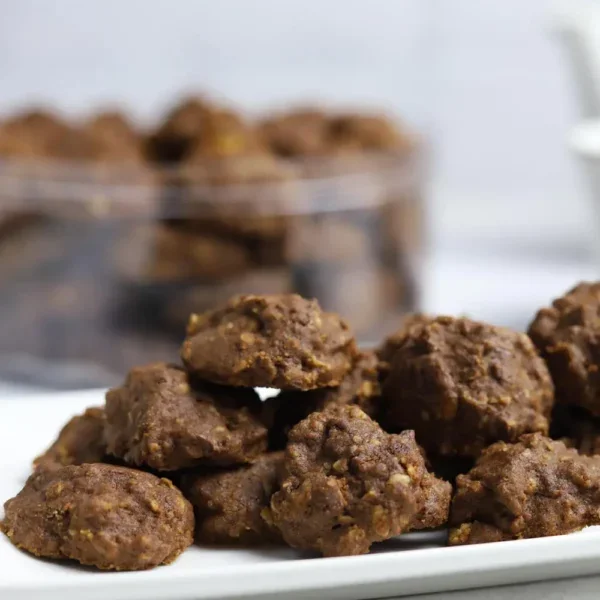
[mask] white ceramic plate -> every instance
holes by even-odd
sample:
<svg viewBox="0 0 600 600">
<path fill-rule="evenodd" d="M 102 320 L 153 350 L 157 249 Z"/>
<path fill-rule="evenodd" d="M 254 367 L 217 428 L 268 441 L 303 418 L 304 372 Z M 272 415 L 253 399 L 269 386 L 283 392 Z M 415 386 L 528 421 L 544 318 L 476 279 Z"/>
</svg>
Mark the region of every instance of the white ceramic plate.
<svg viewBox="0 0 600 600">
<path fill-rule="evenodd" d="M 349 600 L 414 594 L 600 573 L 600 528 L 591 528 L 581 533 L 560 537 L 452 548 L 443 547 L 444 533 L 410 534 L 377 546 L 368 556 L 325 559 L 312 558 L 285 548 L 250 550 L 191 548 L 172 565 L 145 572 L 129 573 L 103 573 L 71 564 L 37 559 L 13 547 L 4 536 L 0 536 L 0 599 L 5 600 L 141 600 L 154 599 L 159 600 L 257 598 L 297 599 L 310 597 Z M 19 491 L 30 471 L 31 459 L 49 444 L 62 424 L 71 416 L 88 406 L 101 404 L 104 398 L 101 390 L 0 400 L 0 500 L 8 499 Z"/>
</svg>

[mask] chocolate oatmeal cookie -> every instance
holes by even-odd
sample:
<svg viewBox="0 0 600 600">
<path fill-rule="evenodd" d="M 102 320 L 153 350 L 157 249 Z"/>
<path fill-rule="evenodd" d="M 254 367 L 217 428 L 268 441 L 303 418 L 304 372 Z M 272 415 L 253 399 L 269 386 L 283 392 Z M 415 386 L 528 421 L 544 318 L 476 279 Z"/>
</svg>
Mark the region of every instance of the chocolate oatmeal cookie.
<svg viewBox="0 0 600 600">
<path fill-rule="evenodd" d="M 110 390 L 106 396 L 106 437 L 108 452 L 133 465 L 146 465 L 159 471 L 170 471 L 202 464 L 229 465 L 250 462 L 267 448 L 267 430 L 258 416 L 261 409 L 260 400 L 253 389 L 233 389 L 198 381 L 192 381 L 182 369 L 162 363 L 131 369 L 123 387 Z"/>
<path fill-rule="evenodd" d="M 323 388 L 307 391 L 284 391 L 274 397 L 267 399 L 264 403 L 264 409 L 270 432 L 270 443 L 273 448 L 284 448 L 287 442 L 287 436 L 292 427 L 315 411 L 321 411 L 331 407 L 352 404 L 358 405 L 367 415 L 374 417 L 378 411 L 380 396 L 378 361 L 374 352 L 365 350 L 359 352 L 352 368 L 343 379 L 339 386 L 332 388 Z"/>
<path fill-rule="evenodd" d="M 320 110 L 310 108 L 297 110 L 281 115 L 277 115 L 262 122 L 259 127 L 261 137 L 275 155 L 285 158 L 326 155 L 328 148 L 327 116 Z"/>
<path fill-rule="evenodd" d="M 196 541 L 212 544 L 239 545 L 251 546 L 280 541 L 280 536 L 277 530 L 263 520 L 261 513 L 269 504 L 271 496 L 278 487 L 278 473 L 283 463 L 283 452 L 263 454 L 252 465 L 239 467 L 235 470 L 219 471 L 202 474 L 189 474 L 184 476 L 181 484 L 185 495 L 191 502 L 194 507 L 196 515 Z"/>
<path fill-rule="evenodd" d="M 410 141 L 399 131 L 391 120 L 383 116 L 375 115 L 341 115 L 333 118 L 329 126 L 330 137 L 334 144 L 349 147 L 354 147 L 358 150 L 392 150 L 399 149 L 409 145 Z"/>
<path fill-rule="evenodd" d="M 94 115 L 84 125 L 85 129 L 99 137 L 109 138 L 112 140 L 135 144 L 139 139 L 139 134 L 126 115 L 120 112 L 108 110 Z"/>
<path fill-rule="evenodd" d="M 143 155 L 142 140 L 133 126 L 123 114 L 116 112 L 104 112 L 96 115 L 83 126 L 81 134 L 87 141 L 90 147 L 89 158 L 106 162 L 119 162 L 125 164 L 142 164 L 145 160 Z"/>
<path fill-rule="evenodd" d="M 244 121 L 241 116 L 229 110 L 223 109 L 212 109 L 206 116 L 202 128 L 198 136 L 193 140 L 187 160 L 191 162 L 200 162 L 215 159 L 225 159 L 233 157 L 262 155 L 267 156 L 264 152 L 264 148 L 253 127 Z"/>
<path fill-rule="evenodd" d="M 197 97 L 191 97 L 183 100 L 169 112 L 160 126 L 149 138 L 147 144 L 147 153 L 150 160 L 168 163 L 180 161 L 188 154 L 193 144 L 199 137 L 204 129 L 206 122 L 213 108 L 205 99 Z"/>
<path fill-rule="evenodd" d="M 64 131 L 66 126 L 56 115 L 43 109 L 32 109 L 14 115 L 0 123 L 0 156 L 11 158 L 41 159 L 52 156 L 51 142 Z"/>
<path fill-rule="evenodd" d="M 63 466 L 102 462 L 106 452 L 106 445 L 104 439 L 104 426 L 105 422 L 104 409 L 100 407 L 93 407 L 86 410 L 83 414 L 73 417 L 61 430 L 55 442 L 41 455 L 34 460 L 34 466 L 36 470 L 55 470 Z"/>
<path fill-rule="evenodd" d="M 446 521 L 450 494 L 450 484 L 433 480 L 425 467 L 423 456 L 410 430 L 398 435 L 387 434 L 357 406 L 341 406 L 319 413 L 314 413 L 291 430 L 284 460 L 284 477 L 280 490 L 272 497 L 270 509 L 264 513 L 265 519 L 280 530 L 285 541 L 292 547 L 315 550 L 326 556 L 365 554 L 373 542 L 386 540 L 412 528 L 428 527 L 441 524 Z"/>
<path fill-rule="evenodd" d="M 555 300 L 551 307 L 541 309 L 530 326 L 528 332 L 535 344 L 546 361 L 555 385 L 557 402 L 579 406 L 587 410 L 596 416 L 600 416 L 600 318 L 600 282 L 579 284 L 562 297 Z"/>
<path fill-rule="evenodd" d="M 67 466 L 57 470 L 36 472 L 28 480 L 22 491 L 14 498 L 5 503 L 5 518 L 1 525 L 2 530 L 14 545 L 37 556 L 58 559 L 71 559 L 106 570 L 137 570 L 146 569 L 174 561 L 193 541 L 194 521 L 193 510 L 190 504 L 168 479 L 160 479 L 150 474 L 122 467 L 100 464 L 89 464 L 78 466 Z"/>
<path fill-rule="evenodd" d="M 199 315 L 191 315 L 188 327 L 188 335 L 182 347 L 182 358 L 187 368 L 202 378 L 219 383 L 236 386 L 257 386 L 304 390 L 339 385 L 352 366 L 356 351 L 355 341 L 346 323 L 334 314 L 323 312 L 316 300 L 307 300 L 295 294 L 263 296 L 250 295 L 234 297 L 222 308 Z"/>
<path fill-rule="evenodd" d="M 463 318 L 440 317 L 412 326 L 394 353 L 389 374 L 383 384 L 382 400 L 383 422 L 390 430 L 414 429 L 418 440 L 429 453 L 445 456 L 477 457 L 483 448 L 497 441 L 516 441 L 522 433 L 548 432 L 548 420 L 553 403 L 553 385 L 543 360 L 538 356 L 530 339 L 524 334 Z"/>
<path fill-rule="evenodd" d="M 484 450 L 473 469 L 468 474 L 457 477 L 457 491 L 452 503 L 450 521 L 452 527 L 448 541 L 453 545 L 480 543 L 566 534 L 590 525 L 600 524 L 600 458 L 580 456 L 575 449 L 567 449 L 562 442 L 551 440 L 539 434 L 524 435 L 517 444 L 497 443 Z"/>
</svg>

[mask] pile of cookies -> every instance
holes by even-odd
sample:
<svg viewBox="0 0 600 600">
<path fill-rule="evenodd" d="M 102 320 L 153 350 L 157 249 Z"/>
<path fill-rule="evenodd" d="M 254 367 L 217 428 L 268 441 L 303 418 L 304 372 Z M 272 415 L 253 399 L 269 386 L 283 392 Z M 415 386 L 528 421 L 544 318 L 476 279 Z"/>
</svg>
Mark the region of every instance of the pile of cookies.
<svg viewBox="0 0 600 600">
<path fill-rule="evenodd" d="M 0 121 L 0 172 L 6 184 L 0 188 L 0 274 L 5 292 L 0 301 L 0 355 L 28 354 L 43 360 L 77 360 L 91 363 L 119 376 L 123 368 L 177 354 L 181 333 L 191 312 L 208 310 L 236 294 L 278 294 L 294 292 L 319 299 L 324 309 L 342 313 L 362 339 L 377 339 L 398 316 L 415 308 L 423 237 L 419 143 L 403 126 L 381 112 L 346 112 L 313 108 L 270 113 L 253 120 L 223 102 L 203 97 L 179 98 L 157 123 L 143 128 L 121 112 L 102 112 L 81 120 L 43 109 L 21 112 Z"/>
<path fill-rule="evenodd" d="M 191 315 L 181 352 L 182 366 L 158 363 L 132 369 L 121 387 L 107 391 L 105 407 L 91 408 L 67 423 L 52 446 L 39 459 L 23 490 L 6 504 L 2 530 L 15 545 L 39 556 L 72 559 L 104 569 L 143 569 L 170 562 L 192 543 L 230 545 L 284 544 L 330 557 L 368 553 L 371 545 L 409 531 L 448 526 L 450 545 L 467 544 L 565 534 L 600 522 L 600 457 L 579 453 L 580 439 L 551 440 L 549 430 L 564 428 L 565 409 L 574 406 L 599 414 L 600 380 L 598 375 L 600 283 L 580 285 L 536 316 L 529 335 L 464 318 L 412 316 L 376 350 L 360 350 L 347 324 L 336 314 L 324 312 L 317 302 L 296 295 L 238 296 L 210 312 Z M 281 392 L 262 401 L 256 387 L 277 388 Z"/>
</svg>

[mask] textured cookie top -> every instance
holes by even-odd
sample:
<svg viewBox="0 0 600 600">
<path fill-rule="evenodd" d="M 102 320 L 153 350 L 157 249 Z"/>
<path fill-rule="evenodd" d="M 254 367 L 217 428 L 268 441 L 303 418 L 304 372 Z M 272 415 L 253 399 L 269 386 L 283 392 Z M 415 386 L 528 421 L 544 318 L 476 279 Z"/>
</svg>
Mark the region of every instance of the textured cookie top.
<svg viewBox="0 0 600 600">
<path fill-rule="evenodd" d="M 553 441 L 539 434 L 524 435 L 517 444 L 497 443 L 484 450 L 474 468 L 468 474 L 457 476 L 457 490 L 452 504 L 450 521 L 453 526 L 450 536 L 450 544 L 465 544 L 557 535 L 568 533 L 589 525 L 600 523 L 600 458 L 581 455 L 558 441 Z"/>
<path fill-rule="evenodd" d="M 173 561 L 193 540 L 194 520 L 192 507 L 168 479 L 160 479 L 150 474 L 122 467 L 100 464 L 69 466 L 53 471 L 36 472 L 28 480 L 22 491 L 14 498 L 5 503 L 5 517 L 1 528 L 13 544 L 38 556 L 54 558 L 68 558 L 104 569 L 125 570 L 144 569 Z"/>
<path fill-rule="evenodd" d="M 435 519 L 424 506 L 423 490 L 430 484 L 423 480 L 427 474 L 421 452 L 415 441 L 413 432 L 391 435 L 386 433 L 357 406 L 341 406 L 322 412 L 313 413 L 291 430 L 284 460 L 284 478 L 280 491 L 273 496 L 268 516 L 280 530 L 286 542 L 295 547 L 316 550 L 327 556 L 367 553 L 372 542 L 386 539 L 427 521 L 430 525 Z M 448 509 L 449 489 L 446 494 L 446 507 L 440 511 L 441 522 L 445 521 Z"/>
<path fill-rule="evenodd" d="M 261 402 L 253 389 L 229 388 L 198 381 L 192 381 L 182 369 L 162 363 L 131 369 L 124 386 L 108 391 L 106 398 L 106 439 L 109 452 L 133 465 L 147 465 L 158 470 L 173 470 L 201 464 L 227 465 L 248 462 L 266 449 L 267 431 L 260 418 Z"/>
<path fill-rule="evenodd" d="M 222 308 L 199 315 L 192 315 L 188 327 L 188 336 L 182 348 L 182 358 L 187 368 L 204 379 L 231 386 L 268 387 L 305 390 L 338 385 L 352 366 L 356 350 L 354 338 L 347 325 L 339 316 L 323 312 L 316 300 L 307 300 L 295 294 L 266 296 L 249 295 L 234 297 Z"/>
<path fill-rule="evenodd" d="M 73 417 L 61 430 L 55 442 L 41 455 L 34 460 L 34 467 L 41 470 L 46 469 L 56 469 L 63 466 L 102 462 L 106 452 L 106 444 L 104 440 L 104 432 L 105 418 L 104 409 L 100 407 L 93 407 L 86 410 L 83 414 Z"/>
<path fill-rule="evenodd" d="M 548 432 L 548 418 L 553 402 L 553 385 L 547 369 L 528 336 L 511 330 L 461 318 L 440 317 L 421 324 L 413 325 L 395 351 L 389 374 L 383 384 L 384 422 L 391 428 L 414 428 L 420 443 L 433 452 L 448 455 L 477 456 L 481 449 L 498 440 L 515 441 L 523 432 Z"/>
<path fill-rule="evenodd" d="M 182 482 L 182 489 L 195 508 L 197 520 L 196 537 L 200 542 L 228 544 L 255 545 L 281 540 L 278 531 L 261 517 L 262 511 L 269 506 L 271 496 L 278 487 L 278 479 L 283 461 L 283 452 L 275 452 L 260 456 L 252 465 L 239 467 L 233 470 L 216 471 L 209 473 L 184 475 Z"/>
<path fill-rule="evenodd" d="M 550 307 L 541 309 L 537 314 L 529 329 L 529 334 L 547 362 L 556 386 L 558 402 L 579 405 L 600 416 L 600 376 L 599 372 L 600 356 L 600 283 L 581 283 L 562 297 L 555 300 Z"/>
</svg>

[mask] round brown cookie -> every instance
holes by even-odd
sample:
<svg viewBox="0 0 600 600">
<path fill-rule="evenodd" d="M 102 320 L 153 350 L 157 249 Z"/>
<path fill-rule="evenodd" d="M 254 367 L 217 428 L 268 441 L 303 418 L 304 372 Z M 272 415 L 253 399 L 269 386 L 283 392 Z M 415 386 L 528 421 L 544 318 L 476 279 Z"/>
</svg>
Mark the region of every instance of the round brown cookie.
<svg viewBox="0 0 600 600">
<path fill-rule="evenodd" d="M 36 458 L 33 463 L 36 470 L 55 470 L 63 466 L 102 462 L 106 452 L 106 445 L 104 439 L 104 426 L 105 420 L 104 409 L 100 407 L 93 407 L 86 410 L 83 414 L 73 417 L 61 430 L 55 442 L 41 455 Z"/>
<path fill-rule="evenodd" d="M 18 135 L 8 130 L 4 130 L 0 124 L 0 158 L 5 159 L 32 159 L 44 157 L 44 149 L 40 146 L 39 142 L 33 134 Z"/>
<path fill-rule="evenodd" d="M 315 109 L 300 109 L 281 115 L 277 115 L 262 122 L 259 126 L 260 135 L 275 155 L 286 158 L 295 157 L 316 156 L 326 154 L 328 149 L 327 130 L 327 120 L 324 113 Z"/>
<path fill-rule="evenodd" d="M 0 155 L 11 158 L 45 158 L 52 155 L 50 142 L 67 127 L 57 116 L 43 109 L 33 109 L 14 115 L 0 123 Z"/>
<path fill-rule="evenodd" d="M 329 135 L 333 144 L 348 147 L 355 147 L 359 150 L 391 150 L 402 149 L 411 145 L 409 138 L 402 134 L 391 120 L 383 116 L 375 115 L 340 115 L 332 119 L 329 125 Z"/>
<path fill-rule="evenodd" d="M 291 430 L 284 460 L 284 475 L 280 491 L 273 495 L 270 508 L 264 515 L 266 521 L 274 523 L 287 543 L 296 548 L 315 550 L 326 556 L 365 554 L 373 542 L 386 540 L 414 527 L 432 526 L 436 521 L 435 510 L 429 504 L 434 498 L 427 498 L 427 491 L 432 488 L 421 451 L 414 439 L 414 433 L 407 431 L 397 435 L 387 434 L 357 406 L 341 406 L 322 412 L 313 413 Z M 448 488 L 445 501 L 441 499 L 437 516 L 441 525 L 446 519 L 450 493 Z M 439 498 L 438 486 L 449 486 L 440 481 L 434 488 Z"/>
<path fill-rule="evenodd" d="M 184 475 L 181 485 L 185 495 L 191 502 L 196 512 L 196 541 L 213 544 L 257 545 L 280 541 L 281 537 L 276 529 L 265 522 L 260 513 L 269 506 L 271 496 L 278 487 L 278 476 L 283 460 L 283 452 L 261 455 L 252 465 L 240 467 L 234 470 L 218 471 L 202 474 L 192 474 Z"/>
<path fill-rule="evenodd" d="M 146 569 L 171 562 L 192 543 L 194 527 L 193 508 L 168 479 L 161 479 L 150 474 L 127 468 L 101 464 L 88 464 L 79 466 L 67 466 L 57 470 L 36 472 L 28 480 L 22 491 L 14 498 L 5 503 L 5 517 L 1 527 L 12 543 L 18 547 L 40 557 L 75 560 L 83 564 L 109 570 L 137 570 Z"/>
<path fill-rule="evenodd" d="M 200 162 L 213 159 L 225 159 L 238 156 L 250 156 L 264 154 L 264 148 L 254 129 L 238 115 L 229 110 L 211 110 L 206 118 L 199 136 L 193 140 L 189 154 L 186 158 L 188 162 Z"/>
<path fill-rule="evenodd" d="M 583 283 L 578 285 L 562 297 L 554 300 L 551 307 L 541 309 L 527 331 L 546 361 L 556 388 L 556 398 L 558 403 L 577 405 L 586 409 L 596 416 L 600 416 L 600 282 L 592 283 Z"/>
<path fill-rule="evenodd" d="M 357 404 L 368 416 L 375 417 L 379 406 L 380 394 L 380 387 L 378 379 L 378 360 L 373 351 L 361 351 L 358 355 L 351 370 L 345 376 L 339 386 L 332 388 L 323 388 L 307 391 L 284 391 L 274 397 L 268 399 L 263 403 L 265 418 L 269 426 L 270 444 L 272 448 L 282 448 L 286 446 L 288 434 L 292 427 L 315 411 L 321 411 L 331 407 L 352 404 Z"/>
<path fill-rule="evenodd" d="M 250 462 L 267 449 L 267 429 L 260 420 L 261 402 L 253 389 L 233 389 L 198 381 L 191 381 L 182 369 L 162 362 L 132 369 L 122 387 L 110 390 L 106 396 L 106 425 L 105 434 L 108 452 L 134 465 L 146 465 L 159 471 L 170 471 L 202 464 L 229 465 Z"/>
<path fill-rule="evenodd" d="M 85 129 L 99 136 L 105 137 L 117 140 L 126 140 L 134 143 L 140 136 L 126 115 L 118 111 L 109 110 L 95 114 L 85 124 Z"/>
<path fill-rule="evenodd" d="M 185 157 L 194 141 L 201 135 L 207 119 L 212 109 L 211 105 L 204 99 L 196 97 L 192 97 L 183 100 L 171 110 L 157 130 L 149 138 L 147 144 L 147 154 L 151 160 L 169 163 L 179 161 Z"/>
<path fill-rule="evenodd" d="M 548 433 L 548 421 L 553 403 L 553 385 L 543 360 L 538 356 L 530 339 L 525 334 L 463 318 L 439 317 L 428 322 L 412 325 L 394 354 L 389 374 L 383 383 L 382 404 L 382 423 L 391 430 L 414 429 L 420 444 L 430 453 L 445 456 L 478 456 L 482 449 L 496 441 L 516 441 L 521 434 L 532 432 Z"/>
<path fill-rule="evenodd" d="M 306 390 L 339 385 L 352 366 L 357 351 L 354 338 L 346 323 L 335 314 L 323 312 L 316 300 L 308 300 L 294 294 L 265 296 L 247 295 L 234 297 L 221 308 L 199 315 L 191 315 L 188 327 L 188 335 L 182 347 L 182 358 L 188 369 L 205 379 L 226 385 Z"/>
<path fill-rule="evenodd" d="M 2 122 L 2 126 L 5 130 L 9 130 L 16 133 L 33 132 L 41 139 L 45 139 L 48 135 L 52 135 L 62 130 L 65 125 L 63 120 L 58 114 L 44 108 L 31 108 L 14 114 L 10 116 Z"/>
<path fill-rule="evenodd" d="M 600 522 L 600 462 L 598 458 L 579 455 L 576 450 L 566 448 L 562 442 L 553 441 L 539 434 L 527 434 L 517 444 L 496 443 L 483 451 L 474 468 L 469 473 L 457 477 L 457 490 L 452 503 L 450 519 L 451 528 L 449 542 L 453 545 L 481 543 L 566 534 Z"/>
<path fill-rule="evenodd" d="M 90 158 L 97 161 L 120 163 L 140 164 L 145 161 L 141 138 L 132 125 L 124 115 L 118 112 L 106 112 L 98 114 L 84 124 L 81 134 L 89 139 L 90 151 Z"/>
</svg>

